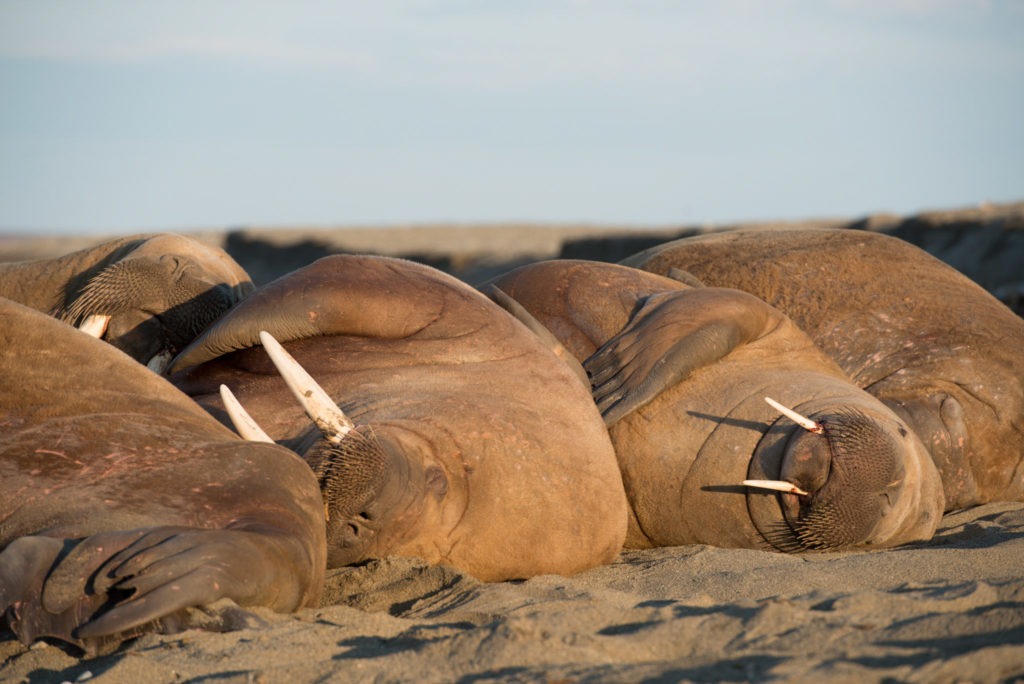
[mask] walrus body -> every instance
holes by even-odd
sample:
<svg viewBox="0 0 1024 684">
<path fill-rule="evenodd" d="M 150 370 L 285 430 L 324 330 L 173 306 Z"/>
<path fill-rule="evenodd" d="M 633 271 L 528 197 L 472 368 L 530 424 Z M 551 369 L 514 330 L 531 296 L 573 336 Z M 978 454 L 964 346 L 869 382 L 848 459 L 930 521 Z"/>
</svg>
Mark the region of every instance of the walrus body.
<svg viewBox="0 0 1024 684">
<path fill-rule="evenodd" d="M 112 347 L 54 319 L 0 297 L 0 550 L 0 615 L 25 644 L 47 635 L 75 643 L 91 654 L 108 650 L 124 639 L 150 629 L 172 630 L 182 622 L 181 610 L 229 598 L 242 605 L 263 605 L 282 612 L 317 603 L 326 565 L 324 522 L 318 484 L 303 461 L 281 446 L 243 442 L 167 382 Z"/>
<path fill-rule="evenodd" d="M 615 558 L 626 531 L 627 506 L 611 443 L 587 389 L 528 329 L 472 288 L 432 268 L 399 259 L 333 255 L 260 288 L 209 329 L 171 365 L 172 380 L 215 415 L 226 421 L 218 386 L 225 383 L 270 438 L 303 454 L 320 478 L 328 513 L 329 565 L 339 566 L 388 555 L 405 555 L 453 565 L 487 581 L 520 578 L 546 573 L 570 574 Z M 260 348 L 260 331 L 270 332 L 358 426 L 336 448 L 325 443 Z"/>
<path fill-rule="evenodd" d="M 782 314 L 746 293 L 720 288 L 690 288 L 672 280 L 617 265 L 563 260 L 525 266 L 497 279 L 492 284 L 545 326 L 590 373 L 613 440 L 633 513 L 626 545 L 636 547 L 702 543 L 724 546 L 795 550 L 869 545 L 888 546 L 931 537 L 942 511 L 942 495 L 935 470 L 919 442 L 887 408 L 857 388 Z M 825 424 L 824 436 L 805 433 L 765 403 L 766 394 Z M 741 481 L 766 478 L 791 482 L 806 490 L 807 496 L 746 491 Z"/>
<path fill-rule="evenodd" d="M 154 363 L 154 368 L 159 371 L 204 328 L 254 288 L 245 271 L 223 250 L 185 236 L 170 234 L 146 234 L 119 238 L 57 258 L 32 261 L 0 263 L 0 295 L 79 327 L 93 316 L 110 316 L 109 320 L 93 333 L 144 364 Z"/>
<path fill-rule="evenodd" d="M 1024 321 L 968 278 L 909 243 L 886 235 L 850 230 L 782 230 L 778 231 L 739 231 L 673 241 L 637 254 L 622 263 L 664 275 L 674 268 L 689 272 L 709 285 L 741 289 L 760 297 L 790 316 L 857 384 L 889 406 L 915 430 L 929 450 L 943 480 L 947 511 L 991 501 L 1024 500 Z"/>
</svg>

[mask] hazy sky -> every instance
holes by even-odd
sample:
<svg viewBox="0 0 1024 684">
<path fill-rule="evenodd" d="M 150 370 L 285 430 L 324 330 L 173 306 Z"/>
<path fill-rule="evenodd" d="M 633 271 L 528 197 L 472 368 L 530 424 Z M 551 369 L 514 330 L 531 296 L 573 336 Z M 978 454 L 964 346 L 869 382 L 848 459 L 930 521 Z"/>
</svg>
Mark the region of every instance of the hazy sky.
<svg viewBox="0 0 1024 684">
<path fill-rule="evenodd" d="M 0 0 L 0 231 L 51 230 L 133 231 L 280 224 L 317 225 L 450 221 L 534 221 L 667 224 L 897 212 L 1024 198 L 1024 0 L 717 0 L 702 2 L 655 0 L 408 0 L 371 2 L 70 0 Z"/>
</svg>

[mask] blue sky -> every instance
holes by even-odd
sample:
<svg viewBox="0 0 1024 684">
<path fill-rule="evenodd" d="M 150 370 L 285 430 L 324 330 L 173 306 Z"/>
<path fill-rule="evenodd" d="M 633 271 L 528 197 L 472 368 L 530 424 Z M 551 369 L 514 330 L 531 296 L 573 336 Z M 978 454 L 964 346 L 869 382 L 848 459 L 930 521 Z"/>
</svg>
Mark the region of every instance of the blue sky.
<svg viewBox="0 0 1024 684">
<path fill-rule="evenodd" d="M 719 0 L 703 2 L 656 0 L 404 0 L 373 2 L 320 2 L 89 0 L 0 0 L 0 232 L 72 232 L 216 228 L 245 225 L 314 225 L 524 221 L 662 225 L 897 212 L 1024 199 L 1024 0 Z"/>
</svg>

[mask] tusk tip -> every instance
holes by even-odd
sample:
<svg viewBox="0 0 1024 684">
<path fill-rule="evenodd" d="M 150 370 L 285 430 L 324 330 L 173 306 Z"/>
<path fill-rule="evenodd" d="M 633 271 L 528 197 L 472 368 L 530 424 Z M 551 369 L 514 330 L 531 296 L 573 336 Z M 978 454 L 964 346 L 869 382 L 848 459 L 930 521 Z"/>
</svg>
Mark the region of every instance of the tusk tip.
<svg viewBox="0 0 1024 684">
<path fill-rule="evenodd" d="M 275 443 L 244 408 L 231 391 L 224 383 L 219 386 L 219 392 L 229 418 L 240 436 L 249 441 Z"/>
<path fill-rule="evenodd" d="M 823 433 L 824 429 L 823 425 L 815 421 L 776 401 L 770 397 L 765 396 L 764 399 L 768 404 L 807 431 L 819 434 Z"/>
<path fill-rule="evenodd" d="M 746 486 L 756 488 L 795 494 L 801 496 L 809 496 L 808 492 L 790 482 L 778 480 L 745 480 L 741 483 Z"/>
</svg>

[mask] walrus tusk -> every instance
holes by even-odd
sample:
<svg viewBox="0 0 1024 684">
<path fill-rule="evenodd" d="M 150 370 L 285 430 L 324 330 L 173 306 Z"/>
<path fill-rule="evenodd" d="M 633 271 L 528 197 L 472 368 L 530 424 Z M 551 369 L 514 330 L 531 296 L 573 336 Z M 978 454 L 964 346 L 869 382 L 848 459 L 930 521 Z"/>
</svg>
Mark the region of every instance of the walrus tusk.
<svg viewBox="0 0 1024 684">
<path fill-rule="evenodd" d="M 229 417 L 240 436 L 249 441 L 275 443 L 244 408 L 226 385 L 220 384 L 220 395 L 224 404 Z"/>
<path fill-rule="evenodd" d="M 106 331 L 109 323 L 112 317 L 109 315 L 94 315 L 87 316 L 78 327 L 78 329 L 96 338 L 101 338 Z"/>
<path fill-rule="evenodd" d="M 147 368 L 162 376 L 173 358 L 173 354 L 168 350 L 165 349 L 152 357 L 147 364 Z"/>
<path fill-rule="evenodd" d="M 822 425 L 804 416 L 772 399 L 769 397 L 765 397 L 765 401 L 774 408 L 808 431 L 820 434 L 825 430 Z"/>
<path fill-rule="evenodd" d="M 744 480 L 741 484 L 751 487 L 785 492 L 795 494 L 808 497 L 809 493 L 793 484 L 786 481 L 770 480 Z"/>
<path fill-rule="evenodd" d="M 308 415 L 327 439 L 336 443 L 340 442 L 355 426 L 334 402 L 326 392 L 268 332 L 260 331 L 260 340 L 275 366 Z"/>
</svg>

